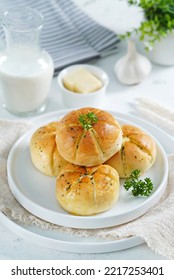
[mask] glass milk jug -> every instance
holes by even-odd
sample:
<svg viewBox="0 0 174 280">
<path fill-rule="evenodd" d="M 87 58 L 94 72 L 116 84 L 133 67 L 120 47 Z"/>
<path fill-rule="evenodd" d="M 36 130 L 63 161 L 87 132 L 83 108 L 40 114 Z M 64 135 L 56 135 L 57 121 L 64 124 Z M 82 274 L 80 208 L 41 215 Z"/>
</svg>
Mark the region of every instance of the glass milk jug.
<svg viewBox="0 0 174 280">
<path fill-rule="evenodd" d="M 6 41 L 6 47 L 3 52 L 0 53 L 0 93 L 3 97 L 4 107 L 13 114 L 21 116 L 33 115 L 44 111 L 46 107 L 49 92 L 54 70 L 52 58 L 46 51 L 40 49 L 40 35 L 43 24 L 43 16 L 35 10 L 28 8 L 21 8 L 17 9 L 12 9 L 5 12 L 2 17 L 1 22 L 4 30 Z"/>
</svg>

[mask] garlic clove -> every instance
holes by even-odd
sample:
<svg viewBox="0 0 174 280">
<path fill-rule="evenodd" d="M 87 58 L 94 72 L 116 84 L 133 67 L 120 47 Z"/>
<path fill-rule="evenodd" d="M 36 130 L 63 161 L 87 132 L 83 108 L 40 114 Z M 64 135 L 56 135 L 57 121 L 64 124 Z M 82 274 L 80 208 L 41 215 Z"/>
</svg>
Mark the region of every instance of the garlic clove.
<svg viewBox="0 0 174 280">
<path fill-rule="evenodd" d="M 132 85 L 137 84 L 141 82 L 150 74 L 152 67 L 150 61 L 144 56 L 138 53 L 136 50 L 134 42 L 130 39 L 128 42 L 128 49 L 127 54 L 120 59 L 119 59 L 115 65 L 114 70 L 118 80 L 122 83 L 128 85 Z"/>
</svg>

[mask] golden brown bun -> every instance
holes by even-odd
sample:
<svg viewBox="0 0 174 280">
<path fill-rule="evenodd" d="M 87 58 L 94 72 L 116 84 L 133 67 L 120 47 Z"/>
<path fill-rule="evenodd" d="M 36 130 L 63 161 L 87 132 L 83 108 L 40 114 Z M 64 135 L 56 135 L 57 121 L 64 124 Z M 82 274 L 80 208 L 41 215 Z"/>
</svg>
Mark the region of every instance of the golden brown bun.
<svg viewBox="0 0 174 280">
<path fill-rule="evenodd" d="M 122 138 L 122 133 L 121 128 L 119 124 L 111 114 L 102 110 L 93 108 L 81 108 L 81 109 L 72 111 L 64 116 L 60 121 L 57 129 L 56 140 L 57 145 L 59 152 L 63 158 L 65 158 L 67 161 L 77 165 L 88 166 L 93 166 L 101 164 L 111 157 L 113 155 L 121 148 Z M 96 124 L 95 122 L 89 130 L 82 127 L 82 125 L 79 120 L 79 116 L 92 112 L 97 116 L 98 120 Z"/>
<path fill-rule="evenodd" d="M 118 152 L 105 163 L 110 165 L 116 169 L 120 177 L 124 178 L 129 177 L 132 171 L 136 169 L 140 170 L 142 174 L 150 168 L 151 168 L 156 158 L 156 146 L 154 141 L 151 136 L 146 133 L 140 129 L 134 126 L 128 125 L 124 125 L 122 126 L 123 136 L 123 141 L 121 150 Z"/>
<path fill-rule="evenodd" d="M 78 215 L 91 215 L 105 211 L 111 208 L 116 202 L 118 198 L 119 192 L 119 178 L 118 174 L 115 169 L 110 166 L 106 165 L 101 165 L 93 167 L 85 167 L 69 164 L 63 168 L 61 172 L 57 178 L 56 187 L 56 197 L 58 201 L 63 208 L 70 213 Z"/>
<path fill-rule="evenodd" d="M 67 162 L 62 158 L 57 149 L 55 138 L 58 122 L 52 122 L 36 130 L 32 136 L 30 142 L 30 152 L 32 161 L 35 167 L 40 171 L 46 175 L 53 176 L 57 176 L 62 168 Z"/>
</svg>

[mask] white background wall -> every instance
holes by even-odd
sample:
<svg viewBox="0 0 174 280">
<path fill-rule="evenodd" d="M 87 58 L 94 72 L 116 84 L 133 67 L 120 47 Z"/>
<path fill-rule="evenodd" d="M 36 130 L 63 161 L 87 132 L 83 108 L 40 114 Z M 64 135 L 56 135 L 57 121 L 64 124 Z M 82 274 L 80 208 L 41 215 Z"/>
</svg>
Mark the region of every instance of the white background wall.
<svg viewBox="0 0 174 280">
<path fill-rule="evenodd" d="M 72 0 L 80 7 L 89 15 L 101 24 L 109 28 L 119 34 L 138 26 L 143 17 L 142 11 L 139 8 L 135 7 L 130 7 L 127 2 L 127 0 Z"/>
</svg>

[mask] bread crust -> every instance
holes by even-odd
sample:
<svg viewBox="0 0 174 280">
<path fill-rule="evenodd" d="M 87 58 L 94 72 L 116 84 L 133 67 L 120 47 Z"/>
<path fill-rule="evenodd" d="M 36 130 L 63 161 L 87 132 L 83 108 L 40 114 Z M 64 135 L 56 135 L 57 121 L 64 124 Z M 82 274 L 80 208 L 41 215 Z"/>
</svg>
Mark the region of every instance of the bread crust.
<svg viewBox="0 0 174 280">
<path fill-rule="evenodd" d="M 78 165 L 89 166 L 93 166 L 98 165 L 103 163 L 117 152 L 121 148 L 122 138 L 122 132 L 121 128 L 119 124 L 111 114 L 105 111 L 99 109 L 86 107 L 81 109 L 72 111 L 67 114 L 61 119 L 57 128 L 56 139 L 57 146 L 58 150 L 62 157 L 71 163 Z M 88 130 L 83 127 L 79 120 L 79 116 L 90 113 L 88 112 L 92 112 L 98 117 L 98 121 L 91 126 L 93 127 Z"/>
<path fill-rule="evenodd" d="M 56 185 L 56 197 L 60 205 L 67 211 L 72 214 L 85 216 L 87 215 L 91 215 L 105 211 L 111 208 L 115 204 L 118 199 L 119 193 L 119 178 L 118 174 L 115 169 L 110 166 L 106 165 L 101 165 L 93 167 L 87 167 L 68 164 L 63 168 L 61 172 L 57 178 Z"/>
<path fill-rule="evenodd" d="M 116 169 L 118 173 L 121 178 L 125 178 L 129 177 L 132 172 L 136 169 L 139 169 L 141 173 L 139 174 L 143 174 L 146 171 L 151 168 L 155 161 L 156 157 L 156 147 L 155 142 L 150 135 L 149 135 L 145 132 L 139 128 L 131 125 L 126 125 L 126 124 L 122 126 L 123 136 L 123 141 L 122 146 L 119 152 L 118 152 L 107 161 L 106 160 L 106 164 L 108 164 Z"/>
<path fill-rule="evenodd" d="M 31 159 L 35 167 L 41 172 L 46 175 L 51 176 L 57 176 L 61 170 L 63 166 L 67 163 L 58 152 L 57 147 L 55 140 L 57 126 L 59 122 L 52 122 L 37 129 L 33 134 L 30 141 L 30 151 Z"/>
</svg>

